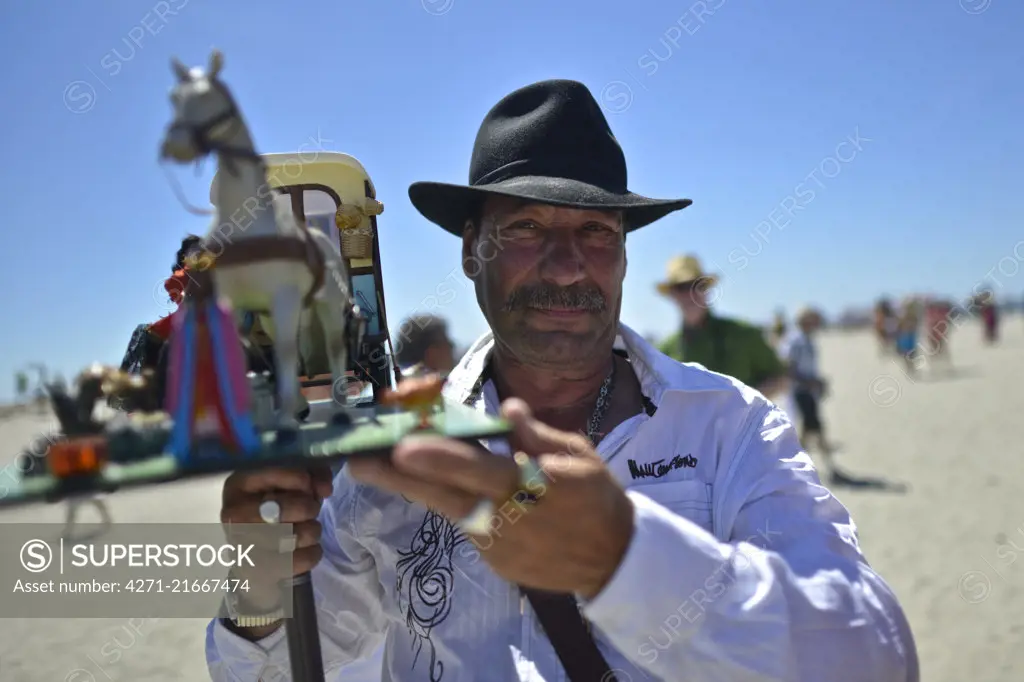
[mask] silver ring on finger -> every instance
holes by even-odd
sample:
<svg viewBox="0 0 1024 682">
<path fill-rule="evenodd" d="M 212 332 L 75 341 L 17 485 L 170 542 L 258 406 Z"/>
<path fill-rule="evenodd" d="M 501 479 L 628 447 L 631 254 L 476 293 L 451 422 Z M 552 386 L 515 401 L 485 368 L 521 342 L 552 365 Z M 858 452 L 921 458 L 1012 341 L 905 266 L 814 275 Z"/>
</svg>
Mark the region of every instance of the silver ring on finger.
<svg viewBox="0 0 1024 682">
<path fill-rule="evenodd" d="M 520 510 L 525 510 L 526 505 L 535 505 L 538 501 L 538 496 L 530 489 L 545 479 L 546 475 L 542 468 L 537 464 L 536 460 L 519 451 L 513 458 L 518 468 L 518 479 L 515 488 L 510 495 L 510 500 L 520 506 Z M 458 522 L 459 528 L 465 532 L 474 535 L 489 535 L 492 529 L 495 507 L 494 502 L 486 498 L 478 501 L 468 515 Z"/>
<path fill-rule="evenodd" d="M 494 503 L 490 500 L 485 498 L 478 501 L 470 513 L 457 523 L 458 527 L 463 531 L 469 534 L 474 535 L 484 536 L 490 533 L 495 510 Z"/>
<path fill-rule="evenodd" d="M 546 479 L 546 474 L 534 458 L 530 457 L 523 452 L 518 452 L 513 457 L 518 469 L 518 477 L 517 486 L 510 496 L 511 500 L 519 505 L 533 505 L 537 503 L 539 496 L 532 491 L 534 487 Z"/>
<path fill-rule="evenodd" d="M 270 499 L 266 499 L 259 505 L 259 515 L 263 522 L 269 524 L 276 524 L 280 523 L 281 517 L 281 509 L 280 505 L 276 500 Z"/>
</svg>

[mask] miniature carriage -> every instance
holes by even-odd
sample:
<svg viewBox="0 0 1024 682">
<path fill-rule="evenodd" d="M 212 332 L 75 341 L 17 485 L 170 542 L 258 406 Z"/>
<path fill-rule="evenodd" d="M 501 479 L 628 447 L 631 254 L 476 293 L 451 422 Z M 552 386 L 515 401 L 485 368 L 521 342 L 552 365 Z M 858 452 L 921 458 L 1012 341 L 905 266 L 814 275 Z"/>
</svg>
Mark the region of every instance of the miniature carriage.
<svg viewBox="0 0 1024 682">
<path fill-rule="evenodd" d="M 206 71 L 171 63 L 177 80 L 171 99 L 175 111 L 160 148 L 161 157 L 185 164 L 215 153 L 220 167 L 211 189 L 211 203 L 254 196 L 244 190 L 272 188 L 274 212 L 253 219 L 253 230 L 242 227 L 213 254 L 209 248 L 222 214 L 241 214 L 246 206 L 221 206 L 196 260 L 206 264 L 195 271 L 170 335 L 172 366 L 168 383 L 168 414 L 148 400 L 142 412 L 103 422 L 93 414 L 98 401 L 118 388 L 157 390 L 147 380 L 125 381 L 114 368 L 98 366 L 81 375 L 74 398 L 54 386 L 50 395 L 63 432 L 48 448 L 48 472 L 14 481 L 0 506 L 59 499 L 79 493 L 153 484 L 188 477 L 256 468 L 309 465 L 312 461 L 333 462 L 354 456 L 386 456 L 407 434 L 424 429 L 467 442 L 508 435 L 511 425 L 458 403 L 437 411 L 441 382 L 427 379 L 394 394 L 390 392 L 397 375 L 390 361 L 376 218 L 383 210 L 366 171 L 356 159 L 342 153 L 318 152 L 310 160 L 301 154 L 259 154 L 231 93 L 219 77 L 224 55 L 214 50 Z M 307 398 L 323 397 L 324 369 L 331 387 L 349 370 L 372 384 L 373 398 L 353 415 L 331 408 L 332 418 L 318 422 L 313 414 L 299 429 L 292 425 L 300 400 L 295 346 L 287 335 L 276 338 L 277 419 L 256 417 L 264 401 L 253 391 L 263 383 L 246 372 L 237 324 L 241 306 L 273 339 L 273 318 L 301 344 L 321 342 L 330 348 L 321 353 L 309 346 L 301 353 L 305 376 L 300 388 Z M 293 680 L 300 682 L 324 681 L 311 577 L 306 573 L 290 579 L 294 612 L 286 627 Z M 222 422 L 218 437 L 204 442 L 213 447 L 195 451 L 212 412 Z M 320 324 L 322 335 L 301 326 L 301 315 Z M 246 441 L 232 451 L 226 431 Z"/>
<path fill-rule="evenodd" d="M 276 194 L 275 200 L 288 203 L 299 222 L 328 235 L 345 261 L 349 274 L 351 291 L 366 325 L 361 348 L 351 354 L 350 363 L 354 378 L 372 384 L 375 403 L 391 382 L 392 364 L 386 350 L 388 338 L 377 232 L 377 216 L 383 212 L 383 204 L 377 201 L 375 188 L 364 166 L 352 156 L 339 152 L 307 152 L 262 154 L 267 170 L 267 181 Z M 311 334 L 304 338 L 305 375 L 302 381 L 303 393 L 309 401 L 337 398 L 332 392 L 330 371 L 321 335 Z M 256 323 L 268 343 L 273 337 L 274 331 L 268 315 L 256 315 Z M 214 204 L 219 176 L 215 176 L 210 187 L 210 201 Z"/>
<path fill-rule="evenodd" d="M 393 392 L 396 380 L 389 347 L 376 219 L 384 210 L 363 164 L 348 154 L 322 151 L 314 156 L 310 153 L 264 154 L 268 183 L 275 192 L 275 201 L 288 203 L 293 214 L 309 228 L 328 234 L 349 270 L 350 289 L 366 325 L 360 349 L 349 356 L 354 377 L 372 385 L 372 397 L 354 404 L 355 423 L 332 424 L 317 407 L 331 408 L 337 396 L 331 394 L 331 376 L 323 348 L 304 353 L 308 366 L 302 380 L 303 392 L 314 409 L 295 442 L 279 443 L 274 438 L 272 417 L 257 414 L 273 401 L 273 385 L 265 376 L 249 373 L 247 389 L 252 396 L 235 395 L 249 414 L 258 444 L 233 455 L 202 448 L 203 456 L 191 456 L 176 444 L 175 414 L 147 408 L 105 424 L 89 423 L 84 431 L 61 426 L 67 435 L 53 442 L 46 453 L 47 466 L 20 481 L 10 495 L 0 500 L 0 507 L 43 499 L 53 500 L 86 489 L 105 491 L 251 467 L 296 464 L 308 458 L 338 461 L 350 456 L 384 455 L 405 435 L 428 427 L 450 437 L 472 441 L 508 433 L 508 424 L 457 404 L 441 407 L 440 384 L 410 397 L 409 390 Z M 91 405 L 105 395 L 90 384 L 75 397 L 63 396 L 69 414 L 91 414 Z M 82 377 L 120 377 L 118 370 L 96 366 Z M 268 315 L 257 315 L 264 332 L 270 339 L 275 331 Z M 122 390 L 130 385 L 122 378 L 108 382 Z M 149 387 L 152 377 L 135 377 L 136 382 Z M 322 337 L 313 333 L 303 342 L 316 344 Z M 211 200 L 219 180 L 217 175 L 211 187 Z M 166 401 L 173 411 L 175 401 Z M 167 381 L 172 392 L 175 381 Z M 188 309 L 181 309 L 183 321 Z"/>
</svg>

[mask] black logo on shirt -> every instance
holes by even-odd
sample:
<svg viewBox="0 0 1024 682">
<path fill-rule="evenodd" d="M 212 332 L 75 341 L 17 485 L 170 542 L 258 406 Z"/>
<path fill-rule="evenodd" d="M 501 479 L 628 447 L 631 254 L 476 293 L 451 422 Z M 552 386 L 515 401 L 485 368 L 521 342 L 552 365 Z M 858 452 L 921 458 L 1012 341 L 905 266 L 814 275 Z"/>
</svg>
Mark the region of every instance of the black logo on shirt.
<svg viewBox="0 0 1024 682">
<path fill-rule="evenodd" d="M 628 467 L 631 475 L 634 480 L 641 478 L 659 478 L 664 476 L 675 469 L 684 468 L 696 468 L 698 460 L 690 454 L 685 457 L 677 455 L 667 462 L 663 459 L 648 463 L 640 464 L 631 459 L 627 460 Z"/>
</svg>

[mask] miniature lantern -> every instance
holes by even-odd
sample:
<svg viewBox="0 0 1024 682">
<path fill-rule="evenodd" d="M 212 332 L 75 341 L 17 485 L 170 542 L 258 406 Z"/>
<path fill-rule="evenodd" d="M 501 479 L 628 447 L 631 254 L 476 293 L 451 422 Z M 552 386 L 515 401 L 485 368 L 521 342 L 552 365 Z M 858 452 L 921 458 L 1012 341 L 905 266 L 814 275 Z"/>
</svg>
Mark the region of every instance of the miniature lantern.
<svg viewBox="0 0 1024 682">
<path fill-rule="evenodd" d="M 108 456 L 107 444 L 103 437 L 86 437 L 60 441 L 53 444 L 49 449 L 47 460 L 49 470 L 56 478 L 65 478 L 73 476 L 84 476 L 98 474 L 107 460 Z"/>
</svg>

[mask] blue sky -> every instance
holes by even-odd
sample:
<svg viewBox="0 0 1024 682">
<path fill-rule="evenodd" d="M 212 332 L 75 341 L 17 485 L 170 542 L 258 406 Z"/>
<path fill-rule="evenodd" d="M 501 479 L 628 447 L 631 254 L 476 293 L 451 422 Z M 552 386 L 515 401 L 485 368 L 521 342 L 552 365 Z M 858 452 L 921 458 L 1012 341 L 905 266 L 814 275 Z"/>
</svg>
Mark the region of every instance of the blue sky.
<svg viewBox="0 0 1024 682">
<path fill-rule="evenodd" d="M 460 281 L 458 242 L 420 217 L 407 200 L 407 185 L 420 179 L 465 182 L 472 141 L 485 111 L 513 88 L 553 76 L 582 80 L 601 101 L 627 156 L 632 190 L 656 197 L 689 197 L 693 206 L 631 236 L 623 319 L 642 332 L 665 334 L 677 326 L 677 313 L 652 291 L 670 255 L 692 250 L 723 277 L 717 305 L 724 312 L 762 321 L 777 307 L 814 302 L 832 311 L 885 294 L 927 290 L 962 295 L 987 277 L 1003 295 L 1024 293 L 1024 210 L 1021 205 L 1024 95 L 1024 4 L 1007 0 L 816 1 L 757 3 L 723 0 L 684 2 L 398 0 L 370 2 L 309 1 L 290 4 L 228 0 L 111 0 L 81 4 L 40 0 L 5 4 L 0 11 L 0 53 L 6 66 L 1 121 L 8 161 L 0 172 L 8 193 L 0 285 L 7 294 L 0 309 L 0 395 L 10 395 L 8 376 L 26 363 L 40 360 L 69 375 L 90 361 L 119 362 L 133 326 L 168 312 L 157 291 L 183 233 L 205 231 L 207 220 L 184 211 L 155 159 L 158 142 L 170 116 L 171 55 L 190 65 L 205 64 L 212 45 L 225 52 L 224 79 L 234 91 L 261 151 L 289 151 L 319 139 L 324 148 L 353 154 L 369 169 L 386 209 L 379 223 L 388 311 L 393 327 L 450 276 Z M 460 343 L 485 330 L 471 289 L 465 286 L 444 310 Z M 174 172 L 192 203 L 205 205 L 213 162 L 197 173 L 179 166 Z"/>
</svg>

